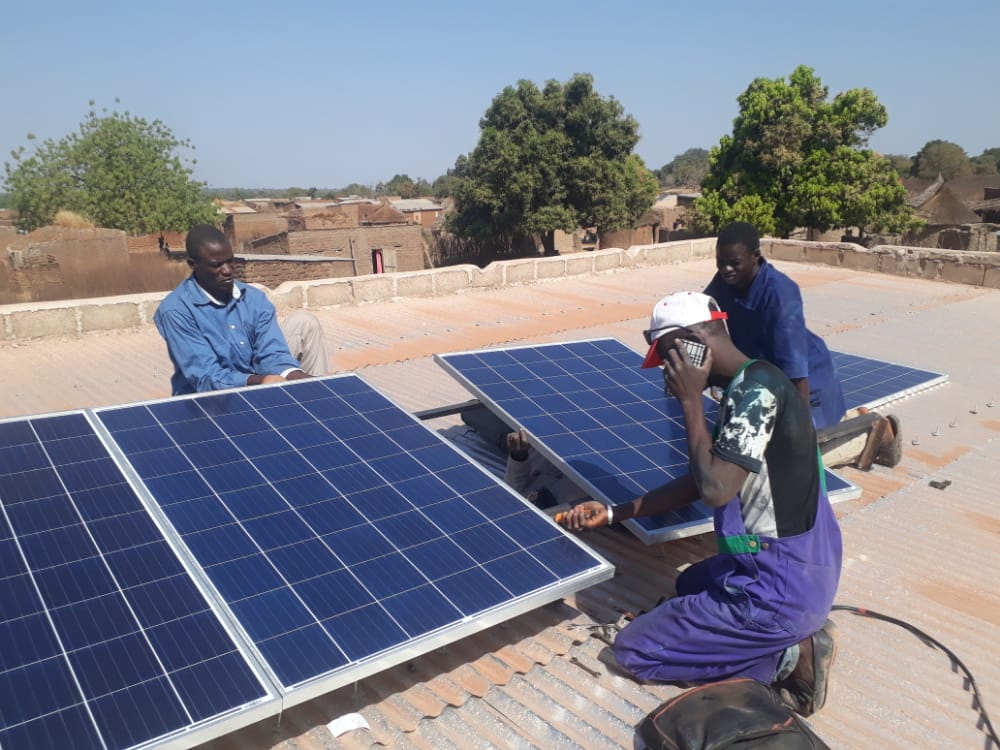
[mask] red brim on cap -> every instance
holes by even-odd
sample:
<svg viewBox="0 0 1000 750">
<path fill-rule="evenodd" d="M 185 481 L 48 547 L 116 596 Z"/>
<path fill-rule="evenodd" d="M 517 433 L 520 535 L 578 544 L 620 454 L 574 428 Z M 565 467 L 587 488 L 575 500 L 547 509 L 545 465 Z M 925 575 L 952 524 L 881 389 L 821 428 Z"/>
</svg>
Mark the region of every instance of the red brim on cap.
<svg viewBox="0 0 1000 750">
<path fill-rule="evenodd" d="M 642 369 L 645 369 L 662 366 L 664 363 L 662 358 L 659 354 L 657 350 L 658 339 L 653 341 L 642 364 Z"/>
</svg>

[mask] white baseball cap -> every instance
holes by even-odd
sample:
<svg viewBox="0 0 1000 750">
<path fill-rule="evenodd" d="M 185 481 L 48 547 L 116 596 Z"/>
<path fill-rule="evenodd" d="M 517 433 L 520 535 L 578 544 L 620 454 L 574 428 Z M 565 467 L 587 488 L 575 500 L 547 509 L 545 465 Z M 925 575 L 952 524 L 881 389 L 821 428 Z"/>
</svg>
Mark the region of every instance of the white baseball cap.
<svg viewBox="0 0 1000 750">
<path fill-rule="evenodd" d="M 679 292 L 665 297 L 656 303 L 652 312 L 649 329 L 643 332 L 646 341 L 650 346 L 642 367 L 647 368 L 663 365 L 663 361 L 657 350 L 657 343 L 660 338 L 676 330 L 712 320 L 724 320 L 728 318 L 728 314 L 720 310 L 718 305 L 712 297 L 699 292 Z"/>
</svg>

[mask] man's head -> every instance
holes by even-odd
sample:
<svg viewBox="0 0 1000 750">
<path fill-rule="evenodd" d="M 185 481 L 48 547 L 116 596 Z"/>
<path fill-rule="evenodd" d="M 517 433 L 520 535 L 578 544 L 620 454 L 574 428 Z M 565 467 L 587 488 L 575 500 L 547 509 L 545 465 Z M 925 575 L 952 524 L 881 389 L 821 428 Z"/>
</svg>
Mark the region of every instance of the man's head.
<svg viewBox="0 0 1000 750">
<path fill-rule="evenodd" d="M 221 231 L 212 225 L 202 224 L 192 228 L 186 238 L 187 262 L 197 283 L 207 292 L 220 301 L 228 301 L 232 295 L 234 276 L 234 256 L 229 242 Z"/>
<path fill-rule="evenodd" d="M 717 238 L 716 255 L 716 266 L 721 277 L 727 285 L 741 291 L 747 290 L 753 281 L 759 268 L 761 255 L 759 234 L 751 224 L 744 222 L 732 222 L 721 229 Z"/>
<path fill-rule="evenodd" d="M 728 335 L 724 322 L 727 317 L 712 297 L 698 292 L 681 292 L 666 296 L 654 305 L 649 328 L 643 332 L 649 348 L 643 364 L 643 369 L 663 365 L 668 351 L 676 345 L 679 339 L 709 345 L 719 334 Z"/>
</svg>

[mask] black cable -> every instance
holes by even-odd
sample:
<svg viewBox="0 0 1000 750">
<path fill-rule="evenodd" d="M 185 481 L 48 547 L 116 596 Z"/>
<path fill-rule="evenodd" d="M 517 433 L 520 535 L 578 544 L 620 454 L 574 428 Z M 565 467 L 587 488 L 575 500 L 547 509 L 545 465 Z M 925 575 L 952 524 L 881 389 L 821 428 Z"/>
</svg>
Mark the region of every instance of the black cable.
<svg viewBox="0 0 1000 750">
<path fill-rule="evenodd" d="M 975 680 L 971 672 L 961 660 L 947 647 L 915 626 L 902 620 L 864 608 L 847 605 L 833 605 L 831 610 L 847 611 L 859 616 L 882 620 L 899 626 L 912 633 L 928 646 L 935 647 L 943 652 L 951 659 L 953 666 L 957 666 L 961 670 L 971 687 L 979 714 L 987 730 L 988 735 L 996 747 L 1000 749 L 1000 739 L 990 720 Z"/>
</svg>

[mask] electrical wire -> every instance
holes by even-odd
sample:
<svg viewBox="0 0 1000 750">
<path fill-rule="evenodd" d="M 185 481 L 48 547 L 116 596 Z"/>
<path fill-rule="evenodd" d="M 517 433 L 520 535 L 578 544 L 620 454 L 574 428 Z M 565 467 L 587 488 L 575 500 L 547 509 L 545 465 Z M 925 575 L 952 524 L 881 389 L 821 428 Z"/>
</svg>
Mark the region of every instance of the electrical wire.
<svg viewBox="0 0 1000 750">
<path fill-rule="evenodd" d="M 835 604 L 831 609 L 835 611 L 845 611 L 859 616 L 873 618 L 894 624 L 912 633 L 927 645 L 938 649 L 946 654 L 951 660 L 953 665 L 958 667 L 964 675 L 971 687 L 975 700 L 975 707 L 978 711 L 988 735 L 996 747 L 1000 749 L 1000 739 L 990 720 L 974 677 L 969 669 L 954 652 L 937 640 L 915 626 L 905 621 L 861 607 Z"/>
</svg>

